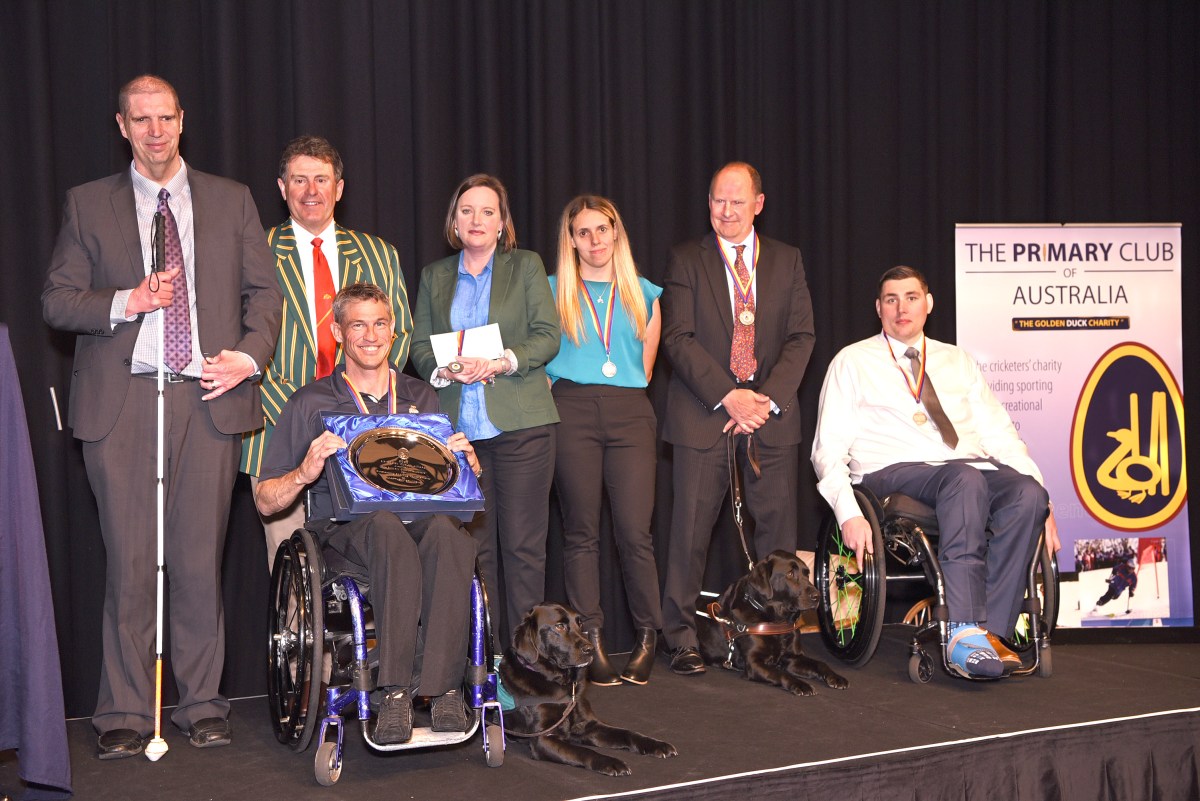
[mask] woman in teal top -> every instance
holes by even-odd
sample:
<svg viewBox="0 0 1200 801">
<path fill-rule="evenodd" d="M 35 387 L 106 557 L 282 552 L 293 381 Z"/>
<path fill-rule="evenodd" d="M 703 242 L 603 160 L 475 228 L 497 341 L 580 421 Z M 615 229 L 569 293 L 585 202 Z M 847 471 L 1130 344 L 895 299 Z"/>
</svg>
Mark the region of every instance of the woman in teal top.
<svg viewBox="0 0 1200 801">
<path fill-rule="evenodd" d="M 550 280 L 562 329 L 559 353 L 546 367 L 561 422 L 557 440 L 555 480 L 564 519 L 564 571 L 568 601 L 584 617 L 584 627 L 596 651 L 588 675 L 595 684 L 646 683 L 651 672 L 661 613 L 658 579 L 650 533 L 656 470 L 656 420 L 645 390 L 653 370 L 661 328 L 660 288 L 638 275 L 617 209 L 608 199 L 591 195 L 574 198 L 564 209 L 560 225 L 557 272 Z M 603 491 L 609 495 L 614 531 L 631 615 L 637 629 L 635 647 L 624 670 L 618 675 L 603 647 L 599 579 L 599 536 Z"/>
</svg>

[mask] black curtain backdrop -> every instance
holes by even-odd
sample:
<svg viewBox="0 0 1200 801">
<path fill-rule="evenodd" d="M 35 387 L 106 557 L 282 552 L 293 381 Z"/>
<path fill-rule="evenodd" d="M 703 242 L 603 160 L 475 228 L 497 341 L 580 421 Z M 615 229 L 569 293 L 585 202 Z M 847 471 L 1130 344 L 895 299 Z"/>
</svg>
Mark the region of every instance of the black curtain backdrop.
<svg viewBox="0 0 1200 801">
<path fill-rule="evenodd" d="M 557 218 L 567 199 L 584 190 L 610 195 L 620 207 L 642 272 L 661 284 L 669 246 L 707 230 L 706 189 L 712 170 L 734 157 L 752 162 L 765 176 L 766 207 L 757 224 L 770 236 L 798 245 L 804 254 L 816 313 L 817 345 L 801 395 L 810 433 L 825 367 L 837 348 L 879 330 L 871 302 L 878 274 L 896 263 L 914 264 L 928 273 L 939 304 L 928 329 L 937 338 L 954 340 L 954 224 L 961 222 L 1183 222 L 1183 298 L 1197 298 L 1195 230 L 1200 230 L 1200 6 L 1191 0 L 1069 3 L 1022 2 L 619 0 L 433 2 L 233 0 L 11 0 L 0 4 L 0 159 L 0 320 L 10 325 L 36 457 L 69 714 L 90 715 L 97 683 L 104 558 L 93 501 L 76 441 L 56 424 L 53 389 L 65 420 L 74 339 L 42 323 L 39 296 L 66 189 L 127 168 L 131 156 L 113 121 L 118 86 L 139 72 L 156 72 L 176 84 L 186 112 L 183 155 L 195 167 L 249 184 L 267 227 L 287 216 L 274 181 L 282 144 L 301 132 L 324 134 L 340 148 L 348 169 L 338 220 L 396 243 L 413 294 L 421 266 L 449 252 L 439 233 L 451 190 L 469 172 L 493 171 L 509 186 L 520 244 L 552 259 Z M 229 639 L 226 690 L 234 695 L 262 692 L 266 587 L 262 542 L 244 480 L 237 487 L 225 569 Z M 618 647 L 632 642 L 611 542 L 606 542 L 604 576 L 609 639 Z M 743 570 L 728 514 L 710 560 L 709 586 L 716 590 Z M 801 459 L 802 546 L 811 546 L 823 510 L 806 457 Z M 664 557 L 671 502 L 669 450 L 661 453 L 655 546 Z M 1197 388 L 1197 319 L 1184 315 L 1184 388 Z M 561 541 L 554 535 L 549 554 L 551 597 L 562 597 Z M 661 414 L 668 366 L 662 358 L 651 390 Z"/>
</svg>

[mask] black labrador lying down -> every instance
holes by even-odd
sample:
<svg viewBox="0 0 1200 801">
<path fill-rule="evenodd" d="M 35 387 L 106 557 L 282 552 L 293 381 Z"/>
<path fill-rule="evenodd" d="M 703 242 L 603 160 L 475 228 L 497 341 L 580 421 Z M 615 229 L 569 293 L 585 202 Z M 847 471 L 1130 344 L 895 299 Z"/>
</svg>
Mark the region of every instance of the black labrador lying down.
<svg viewBox="0 0 1200 801">
<path fill-rule="evenodd" d="M 597 719 L 585 695 L 587 684 L 587 668 L 593 657 L 592 646 L 582 631 L 580 614 L 571 609 L 557 604 L 539 604 L 532 609 L 514 632 L 512 645 L 506 652 L 500 668 L 500 679 L 505 692 L 513 697 L 515 708 L 503 711 L 507 735 L 529 739 L 533 758 L 582 767 L 609 775 L 628 775 L 631 771 L 623 761 L 597 752 L 586 746 L 628 750 L 661 758 L 677 756 L 676 748 L 670 744 L 633 731 L 608 725 Z"/>
<path fill-rule="evenodd" d="M 831 688 L 843 689 L 849 686 L 847 680 L 833 671 L 824 663 L 804 655 L 801 648 L 800 619 L 802 612 L 816 607 L 819 596 L 809 577 L 809 569 L 794 555 L 782 550 L 776 550 L 754 565 L 750 572 L 729 586 L 715 603 L 709 604 L 708 617 L 697 615 L 697 627 L 701 654 L 705 662 L 741 671 L 745 678 L 777 685 L 797 695 L 814 695 L 814 688 L 803 679 L 819 679 Z"/>
</svg>

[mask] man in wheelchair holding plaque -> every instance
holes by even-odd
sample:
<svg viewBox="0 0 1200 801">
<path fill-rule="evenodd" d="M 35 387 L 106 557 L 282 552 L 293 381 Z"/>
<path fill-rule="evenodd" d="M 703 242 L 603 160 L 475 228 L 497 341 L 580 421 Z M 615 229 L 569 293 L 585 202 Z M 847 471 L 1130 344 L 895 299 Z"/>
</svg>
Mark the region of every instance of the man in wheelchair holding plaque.
<svg viewBox="0 0 1200 801">
<path fill-rule="evenodd" d="M 345 522 L 334 521 L 334 506 L 325 469 L 326 460 L 348 446 L 344 439 L 324 427 L 321 412 L 373 414 L 438 413 L 438 396 L 426 383 L 391 370 L 387 359 L 394 335 L 394 315 L 384 292 L 372 284 L 360 283 L 344 287 L 334 299 L 332 331 L 346 358 L 331 375 L 300 388 L 286 403 L 266 452 L 254 500 L 264 517 L 290 506 L 302 492 L 309 492 L 306 528 L 315 534 L 331 570 L 365 579 L 373 609 L 378 643 L 378 687 L 383 692 L 374 737 L 379 744 L 405 743 L 412 737 L 414 696 L 429 697 L 434 731 L 464 731 L 470 723 L 461 690 L 467 655 L 470 598 L 476 551 L 475 542 L 455 517 L 437 514 L 405 523 L 391 511 L 374 511 Z M 445 443 L 451 451 L 464 453 L 473 472 L 480 470 L 473 448 L 464 435 L 457 432 Z"/>
<path fill-rule="evenodd" d="M 885 272 L 879 282 L 876 310 L 882 323 L 883 333 L 841 349 L 830 364 L 822 390 L 812 457 L 820 492 L 833 510 L 845 545 L 862 565 L 863 552 L 873 553 L 873 531 L 854 497 L 853 484 L 859 483 L 880 498 L 901 492 L 935 509 L 940 537 L 937 556 L 943 572 L 949 618 L 946 655 L 951 671 L 969 678 L 999 678 L 1021 665 L 1021 659 L 999 639 L 1012 634 L 1025 588 L 1025 575 L 1043 526 L 1048 549 L 1060 548 L 1053 512 L 1040 473 L 1006 411 L 995 398 L 975 360 L 959 347 L 926 338 L 923 329 L 934 302 L 924 276 L 915 268 L 899 266 Z"/>
</svg>

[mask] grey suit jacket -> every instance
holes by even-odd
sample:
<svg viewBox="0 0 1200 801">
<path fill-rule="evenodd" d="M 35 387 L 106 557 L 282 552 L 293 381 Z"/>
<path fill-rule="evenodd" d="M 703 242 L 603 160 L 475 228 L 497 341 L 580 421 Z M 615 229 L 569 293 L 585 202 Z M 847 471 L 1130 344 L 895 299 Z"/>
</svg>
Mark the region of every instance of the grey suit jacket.
<svg viewBox="0 0 1200 801">
<path fill-rule="evenodd" d="M 672 248 L 662 298 L 664 321 L 662 341 L 672 367 L 663 437 L 668 442 L 704 450 L 716 445 L 729 418 L 724 410 L 715 408 L 736 383 L 729 364 L 733 333 L 733 315 L 725 269 L 714 233 Z M 802 440 L 797 393 L 814 345 L 812 310 L 801 255 L 796 248 L 760 235 L 756 287 L 755 354 L 758 366 L 752 386 L 770 397 L 780 410 L 755 435 L 767 446 L 794 445 Z"/>
<path fill-rule="evenodd" d="M 110 432 L 123 405 L 131 379 L 131 359 L 142 318 L 111 327 L 109 317 L 114 292 L 136 287 L 145 275 L 130 173 L 126 171 L 69 190 L 65 201 L 63 219 L 51 259 L 42 298 L 44 318 L 52 327 L 77 333 L 68 421 L 78 439 L 97 442 Z M 195 285 L 198 334 L 202 351 L 214 353 L 227 349 L 248 353 L 261 368 L 271 357 L 279 331 L 282 303 L 270 252 L 249 188 L 230 180 L 203 173 L 188 167 L 195 225 Z M 215 427 L 228 435 L 261 427 L 263 419 L 257 382 L 246 381 L 207 405 Z"/>
<path fill-rule="evenodd" d="M 531 251 L 515 250 L 506 253 L 496 250 L 488 321 L 499 325 L 504 346 L 512 350 L 518 361 L 519 369 L 513 376 L 500 375 L 487 391 L 488 415 L 494 425 L 502 431 L 512 431 L 560 421 L 549 387 L 544 366 L 557 354 L 560 344 L 559 320 L 547 276 L 540 257 Z M 451 332 L 450 311 L 457 282 L 458 254 L 427 265 L 422 272 L 415 313 L 411 359 L 419 376 L 428 380 L 438 366 L 430 342 L 431 334 Z M 442 410 L 457 424 L 462 384 L 453 381 L 449 386 L 438 391 Z"/>
</svg>

